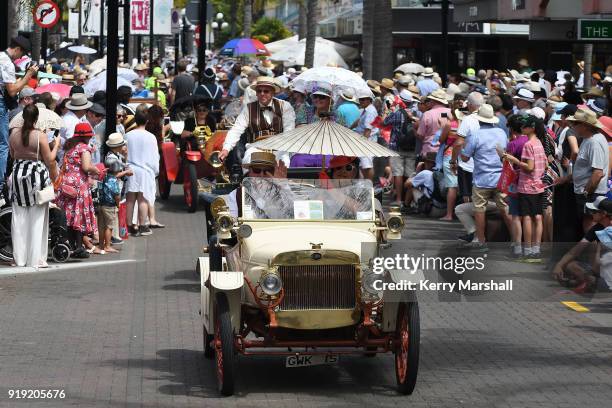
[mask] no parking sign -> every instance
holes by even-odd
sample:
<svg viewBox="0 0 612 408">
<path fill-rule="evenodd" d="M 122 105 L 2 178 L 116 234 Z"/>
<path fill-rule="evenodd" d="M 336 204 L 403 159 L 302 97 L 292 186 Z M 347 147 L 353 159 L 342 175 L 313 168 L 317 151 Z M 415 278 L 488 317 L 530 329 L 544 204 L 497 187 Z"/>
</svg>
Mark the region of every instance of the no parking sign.
<svg viewBox="0 0 612 408">
<path fill-rule="evenodd" d="M 59 21 L 60 17 L 60 10 L 57 4 L 50 0 L 43 0 L 37 4 L 33 11 L 33 15 L 35 23 L 42 28 L 50 28 L 54 26 Z"/>
</svg>

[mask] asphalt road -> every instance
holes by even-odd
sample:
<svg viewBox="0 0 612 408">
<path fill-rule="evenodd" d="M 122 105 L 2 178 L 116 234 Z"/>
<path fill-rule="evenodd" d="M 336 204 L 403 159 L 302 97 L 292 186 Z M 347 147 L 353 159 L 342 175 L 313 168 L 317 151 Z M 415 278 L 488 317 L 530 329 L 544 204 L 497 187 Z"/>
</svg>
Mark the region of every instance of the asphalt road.
<svg viewBox="0 0 612 408">
<path fill-rule="evenodd" d="M 345 406 L 478 407 L 603 407 L 612 405 L 612 300 L 608 297 L 572 298 L 549 279 L 544 267 L 507 262 L 499 251 L 489 254 L 487 272 L 500 279 L 514 278 L 516 285 L 514 292 L 500 297 L 483 297 L 466 294 L 424 294 L 421 299 L 422 340 L 419 377 L 415 393 L 411 397 L 396 394 L 392 354 L 374 358 L 346 357 L 337 365 L 286 369 L 281 358 L 239 358 L 236 396 L 224 398 L 217 395 L 213 362 L 203 359 L 199 304 L 199 285 L 193 269 L 204 239 L 203 212 L 186 214 L 176 188 L 170 201 L 158 203 L 159 219 L 169 227 L 154 232 L 154 236 L 128 239 L 121 254 L 100 256 L 85 264 L 70 264 L 35 273 L 0 266 L 0 406 L 167 407 L 246 406 L 336 407 Z M 410 217 L 403 242 L 397 243 L 390 251 L 445 253 L 454 249 L 453 237 L 459 225 Z M 65 399 L 10 399 L 11 390 L 65 390 Z M 573 299 L 588 310 L 578 312 L 560 302 Z"/>
</svg>

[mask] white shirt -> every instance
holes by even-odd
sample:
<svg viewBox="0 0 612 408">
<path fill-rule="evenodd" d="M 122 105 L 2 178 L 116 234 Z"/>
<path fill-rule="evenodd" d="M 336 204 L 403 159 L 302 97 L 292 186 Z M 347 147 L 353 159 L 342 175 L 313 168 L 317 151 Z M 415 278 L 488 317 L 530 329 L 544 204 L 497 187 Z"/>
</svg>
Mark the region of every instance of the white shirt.
<svg viewBox="0 0 612 408">
<path fill-rule="evenodd" d="M 465 116 L 461 122 L 459 127 L 457 131 L 457 135 L 465 139 L 466 144 L 471 132 L 480 130 L 480 125 L 475 112 L 471 114 L 466 116 Z M 468 172 L 472 173 L 474 169 L 474 162 L 472 157 L 466 162 L 459 159 L 458 164 L 462 169 Z"/>
<path fill-rule="evenodd" d="M 0 83 L 3 85 L 7 83 L 15 83 L 16 81 L 15 71 L 15 67 L 11 59 L 6 52 L 0 52 Z"/>
<path fill-rule="evenodd" d="M 378 115 L 378 113 L 372 103 L 365 108 L 366 109 L 361 109 L 361 112 L 357 127 L 355 129 L 356 132 L 363 135 L 366 129 L 370 129 L 369 141 L 377 141 L 378 128 L 372 126 L 372 122 L 375 120 Z"/>
<path fill-rule="evenodd" d="M 231 151 L 239 141 L 241 136 L 249 126 L 250 122 L 250 115 L 248 106 L 244 106 L 231 129 L 228 132 L 223 145 L 224 150 Z M 282 112 L 283 132 L 289 131 L 295 129 L 295 112 L 292 106 L 288 102 L 274 98 L 276 100 L 280 103 Z M 264 118 L 268 124 L 271 124 L 273 119 L 273 112 L 268 110 L 263 112 Z M 269 105 L 272 106 L 272 100 Z"/>
<path fill-rule="evenodd" d="M 89 123 L 86 118 L 86 115 L 84 115 L 80 118 L 77 117 L 74 112 L 69 110 L 67 113 L 62 116 L 63 121 L 64 125 L 60 130 L 60 148 L 58 152 L 58 158 L 61 162 L 64 154 L 63 147 L 66 141 L 67 140 L 73 137 L 75 128 L 76 125 L 80 123 Z"/>
</svg>

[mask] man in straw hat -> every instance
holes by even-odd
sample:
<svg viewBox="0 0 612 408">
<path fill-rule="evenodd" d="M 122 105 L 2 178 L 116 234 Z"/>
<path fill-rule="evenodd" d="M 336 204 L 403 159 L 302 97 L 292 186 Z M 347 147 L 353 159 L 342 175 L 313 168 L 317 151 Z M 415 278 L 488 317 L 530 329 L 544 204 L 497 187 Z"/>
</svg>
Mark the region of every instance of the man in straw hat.
<svg viewBox="0 0 612 408">
<path fill-rule="evenodd" d="M 416 85 L 419 90 L 419 94 L 424 97 L 437 90 L 440 88 L 439 84 L 433 79 L 435 72 L 431 67 L 427 67 L 421 75 L 422 79 L 418 81 Z"/>
<path fill-rule="evenodd" d="M 565 119 L 581 141 L 577 159 L 573 167 L 572 177 L 576 198 L 578 218 L 582 221 L 583 230 L 586 232 L 592 223 L 592 217 L 584 215 L 584 207 L 586 202 L 592 201 L 599 196 L 603 196 L 608 192 L 607 179 L 609 172 L 609 150 L 606 138 L 602 133 L 602 126 L 595 113 L 587 109 L 578 109 L 574 115 Z"/>
<path fill-rule="evenodd" d="M 256 92 L 257 100 L 246 105 L 242 110 L 231 129 L 227 133 L 222 150 L 219 156 L 220 160 L 225 160 L 234 147 L 239 143 L 245 147 L 257 140 L 292 130 L 295 126 L 295 112 L 290 103 L 273 97 L 280 91 L 280 87 L 272 77 L 259 77 L 251 87 Z"/>
<path fill-rule="evenodd" d="M 86 116 L 87 111 L 92 107 L 93 103 L 88 100 L 85 94 L 77 93 L 78 94 L 73 94 L 70 100 L 66 105 L 68 111 L 63 115 L 64 127 L 60 130 L 61 143 L 62 147 L 64 142 L 72 137 L 74 132 L 75 126 L 79 123 L 88 123 Z"/>
<path fill-rule="evenodd" d="M 505 200 L 506 195 L 496 188 L 502 171 L 502 164 L 497 153 L 497 148 L 505 149 L 508 143 L 507 135 L 503 130 L 495 126 L 499 121 L 490 105 L 484 103 L 476 113 L 476 117 L 480 123 L 480 128 L 476 131 L 471 133 L 461 153 L 461 159 L 466 162 L 473 158 L 474 164 L 472 198 L 475 212 L 476 234 L 474 241 L 466 244 L 468 248 L 484 252 L 488 251 L 485 235 L 486 219 L 485 214 L 489 200 L 493 200 L 509 230 L 511 230 L 511 220 L 508 214 L 508 205 Z"/>
<path fill-rule="evenodd" d="M 427 111 L 424 112 L 421 118 L 417 132 L 417 136 L 422 142 L 421 151 L 416 153 L 419 154 L 423 157 L 430 151 L 437 152 L 438 147 L 431 144 L 436 133 L 440 128 L 440 118 L 450 118 L 451 114 L 448 104 L 447 95 L 442 89 L 436 89 L 425 98 L 425 103 Z"/>
</svg>

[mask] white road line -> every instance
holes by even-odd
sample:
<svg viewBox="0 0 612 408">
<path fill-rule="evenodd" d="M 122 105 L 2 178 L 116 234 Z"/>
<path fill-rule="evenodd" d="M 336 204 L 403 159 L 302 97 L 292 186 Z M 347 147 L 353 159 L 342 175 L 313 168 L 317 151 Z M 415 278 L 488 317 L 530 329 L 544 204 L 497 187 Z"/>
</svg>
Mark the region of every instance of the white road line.
<svg viewBox="0 0 612 408">
<path fill-rule="evenodd" d="M 70 262 L 63 264 L 54 264 L 50 263 L 48 268 L 42 268 L 38 269 L 31 267 L 0 267 L 0 276 L 4 276 L 20 274 L 38 273 L 57 272 L 73 269 L 83 269 L 111 265 L 117 265 L 121 264 L 145 262 L 145 259 L 123 259 L 124 260 L 94 261 Z"/>
</svg>

